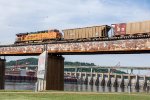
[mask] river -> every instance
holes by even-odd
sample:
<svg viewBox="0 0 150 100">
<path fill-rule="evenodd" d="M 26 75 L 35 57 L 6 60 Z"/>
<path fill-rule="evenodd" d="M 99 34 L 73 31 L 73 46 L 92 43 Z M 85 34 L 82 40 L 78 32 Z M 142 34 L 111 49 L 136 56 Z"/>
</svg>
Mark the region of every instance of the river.
<svg viewBox="0 0 150 100">
<path fill-rule="evenodd" d="M 78 91 L 83 92 L 81 91 L 88 92 L 149 92 L 150 94 L 150 91 L 148 90 L 139 89 L 139 90 L 134 89 L 134 87 L 126 87 L 122 88 L 118 87 L 117 88 L 113 87 L 109 87 L 105 86 L 105 87 L 92 85 L 88 85 L 82 84 L 83 85 L 79 84 L 73 84 L 65 83 L 64 86 L 64 91 L 73 91 L 80 92 Z M 33 90 L 34 92 L 35 88 L 35 83 L 33 82 L 5 82 L 5 90 Z"/>
</svg>

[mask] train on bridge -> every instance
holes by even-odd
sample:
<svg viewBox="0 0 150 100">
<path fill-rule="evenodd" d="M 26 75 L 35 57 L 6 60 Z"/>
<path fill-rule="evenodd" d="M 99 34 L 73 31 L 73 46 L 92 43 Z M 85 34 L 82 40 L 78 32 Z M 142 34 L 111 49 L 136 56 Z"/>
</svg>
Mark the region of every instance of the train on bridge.
<svg viewBox="0 0 150 100">
<path fill-rule="evenodd" d="M 102 40 L 109 39 L 114 38 L 114 37 L 118 39 L 123 37 L 127 38 L 134 37 L 134 38 L 142 35 L 149 35 L 150 31 L 150 21 L 141 21 L 143 22 L 138 22 L 122 23 L 107 25 L 96 26 L 88 27 L 79 28 L 69 29 L 62 30 L 62 31 L 64 34 L 64 35 L 58 30 L 57 29 L 49 30 L 40 31 L 34 32 L 29 32 L 16 34 L 16 39 L 15 44 L 33 43 L 56 41 L 86 41 L 99 40 L 104 39 Z M 109 36 L 109 31 L 111 30 L 112 34 L 113 35 Z"/>
</svg>

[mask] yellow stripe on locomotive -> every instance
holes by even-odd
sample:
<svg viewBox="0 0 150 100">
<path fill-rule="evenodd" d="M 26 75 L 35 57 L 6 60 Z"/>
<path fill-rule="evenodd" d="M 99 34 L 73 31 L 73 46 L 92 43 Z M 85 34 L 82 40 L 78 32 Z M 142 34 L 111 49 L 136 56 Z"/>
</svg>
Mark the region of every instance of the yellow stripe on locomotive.
<svg viewBox="0 0 150 100">
<path fill-rule="evenodd" d="M 24 43 L 33 42 L 37 42 L 41 41 L 41 42 L 53 40 L 58 40 L 62 38 L 62 34 L 58 31 L 60 30 L 55 30 L 57 29 L 53 30 L 49 30 L 43 31 L 34 32 L 26 33 L 22 33 L 16 34 L 17 38 L 16 37 L 16 42 L 14 43 Z"/>
</svg>

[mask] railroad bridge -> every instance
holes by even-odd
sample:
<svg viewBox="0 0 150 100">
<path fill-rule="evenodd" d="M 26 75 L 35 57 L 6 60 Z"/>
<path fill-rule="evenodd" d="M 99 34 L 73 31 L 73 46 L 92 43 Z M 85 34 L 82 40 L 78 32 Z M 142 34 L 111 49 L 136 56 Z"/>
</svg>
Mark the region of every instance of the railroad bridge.
<svg viewBox="0 0 150 100">
<path fill-rule="evenodd" d="M 47 50 L 49 54 L 54 54 L 58 55 L 58 54 L 62 55 L 71 54 L 108 54 L 117 54 L 140 53 L 149 53 L 150 49 L 150 38 L 146 38 L 140 39 L 140 38 L 138 39 L 130 39 L 114 40 L 96 41 L 90 41 L 66 42 L 57 42 L 47 43 L 29 44 L 25 44 L 13 45 L 15 44 L 9 45 L 0 45 L 0 56 L 10 56 L 27 55 L 38 55 L 44 51 L 42 50 Z"/>
<path fill-rule="evenodd" d="M 117 38 L 102 40 L 91 41 L 65 42 L 54 42 L 48 43 L 28 44 L 24 44 L 13 45 L 15 44 L 9 45 L 1 45 L 0 48 L 0 56 L 19 56 L 38 55 L 40 54 L 44 51 L 42 50 L 47 50 L 49 54 L 48 59 L 48 64 L 46 76 L 46 90 L 63 90 L 64 88 L 63 83 L 64 85 L 64 57 L 63 59 L 62 55 L 70 55 L 83 54 L 81 55 L 88 54 L 126 54 L 145 53 L 149 53 L 150 51 L 150 38 L 146 36 L 139 36 L 139 38 L 135 38 L 117 39 Z M 0 76 L 1 80 L 0 81 L 0 86 L 2 90 L 4 87 L 4 78 L 5 60 L 1 59 L 0 64 L 1 65 L 0 70 Z"/>
</svg>

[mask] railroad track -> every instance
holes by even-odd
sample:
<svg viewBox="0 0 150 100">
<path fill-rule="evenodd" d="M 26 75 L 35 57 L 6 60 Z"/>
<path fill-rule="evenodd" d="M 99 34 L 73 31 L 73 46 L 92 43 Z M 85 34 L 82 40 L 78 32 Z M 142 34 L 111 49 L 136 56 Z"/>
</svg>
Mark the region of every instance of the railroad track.
<svg viewBox="0 0 150 100">
<path fill-rule="evenodd" d="M 0 45 L 0 47 L 8 47 L 21 46 L 36 45 L 41 45 L 52 44 L 56 44 L 60 43 L 58 44 L 65 43 L 73 43 L 86 42 L 101 41 L 109 41 L 122 40 L 137 39 L 141 39 L 150 38 L 150 34 L 146 34 L 142 35 L 136 35 L 122 36 L 113 37 L 99 38 L 84 39 L 72 40 L 67 40 L 53 41 L 47 42 L 33 43 L 24 43 L 12 44 L 4 45 Z"/>
</svg>

